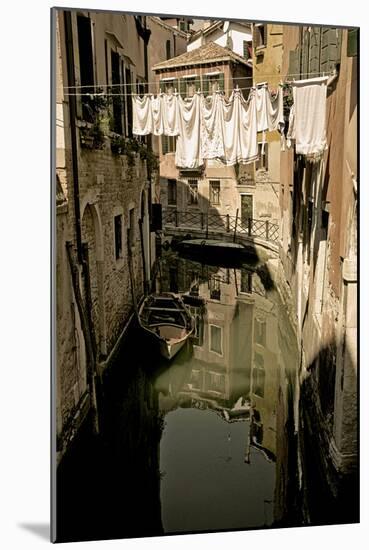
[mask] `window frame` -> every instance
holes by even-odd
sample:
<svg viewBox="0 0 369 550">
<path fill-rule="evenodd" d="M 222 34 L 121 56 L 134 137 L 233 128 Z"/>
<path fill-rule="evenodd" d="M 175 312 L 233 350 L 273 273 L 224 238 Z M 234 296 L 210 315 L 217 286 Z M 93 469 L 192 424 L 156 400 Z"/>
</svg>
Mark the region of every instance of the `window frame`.
<svg viewBox="0 0 369 550">
<path fill-rule="evenodd" d="M 221 201 L 220 197 L 221 191 L 221 184 L 220 180 L 209 180 L 209 202 L 211 206 L 221 206 Z M 216 183 L 218 186 L 218 200 L 217 202 L 213 200 L 214 198 L 214 189 Z"/>
<path fill-rule="evenodd" d="M 175 179 L 169 179 L 168 177 L 167 182 L 167 205 L 170 206 L 177 206 L 177 180 Z M 170 186 L 171 187 L 172 191 L 174 187 L 174 193 L 170 192 L 169 193 Z M 174 195 L 174 201 L 170 200 Z"/>
<path fill-rule="evenodd" d="M 187 205 L 190 206 L 195 206 L 195 207 L 199 205 L 199 194 L 198 183 L 198 179 L 193 178 L 189 178 L 187 181 L 187 188 L 188 186 L 187 195 Z M 196 187 L 196 194 L 192 193 L 192 189 Z M 193 200 L 195 196 L 196 200 Z"/>
<path fill-rule="evenodd" d="M 212 353 L 216 353 L 217 355 L 222 357 L 223 355 L 223 327 L 221 326 L 209 323 L 209 349 Z M 212 336 L 212 328 L 214 328 L 219 329 L 220 333 L 220 352 L 215 349 L 212 348 L 213 337 Z"/>
</svg>

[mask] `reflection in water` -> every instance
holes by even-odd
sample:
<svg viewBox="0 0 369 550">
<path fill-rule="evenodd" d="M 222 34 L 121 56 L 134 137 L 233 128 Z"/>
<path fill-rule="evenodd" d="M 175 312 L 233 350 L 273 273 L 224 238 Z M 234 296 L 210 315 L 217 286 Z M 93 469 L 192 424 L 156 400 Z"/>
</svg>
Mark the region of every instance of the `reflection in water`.
<svg viewBox="0 0 369 550">
<path fill-rule="evenodd" d="M 291 482 L 287 464 L 280 466 L 277 454 L 277 411 L 292 398 L 291 382 L 294 378 L 285 368 L 296 369 L 297 362 L 292 355 L 297 353 L 285 319 L 278 319 L 281 309 L 275 292 L 267 292 L 257 269 L 246 266 L 236 269 L 204 265 L 169 253 L 163 258 L 158 282 L 159 290 L 180 292 L 188 304 L 196 320 L 196 333 L 191 353 L 174 363 L 156 378 L 154 385 L 159 395 L 159 408 L 165 419 L 160 451 L 162 521 L 165 532 L 201 531 L 270 526 L 277 519 L 288 523 L 285 504 L 275 494 L 277 485 L 287 494 L 287 479 L 280 480 L 281 469 Z M 281 337 L 289 339 L 290 353 L 282 357 L 279 341 Z M 279 321 L 285 323 L 279 333 Z M 280 402 L 285 393 L 285 403 Z"/>
<path fill-rule="evenodd" d="M 293 405 L 297 363 L 296 343 L 276 291 L 271 289 L 264 270 L 254 265 L 236 269 L 204 265 L 181 258 L 169 251 L 162 259 L 157 279 L 158 290 L 180 292 L 196 320 L 196 329 L 190 346 L 181 350 L 171 363 L 167 363 L 142 344 L 142 336 L 137 326 L 132 326 L 114 365 L 105 376 L 102 403 L 102 435 L 97 442 L 86 431 L 60 465 L 58 473 L 58 541 L 148 536 L 177 532 L 190 532 L 301 524 L 302 520 L 297 504 L 297 463 L 294 430 Z"/>
</svg>

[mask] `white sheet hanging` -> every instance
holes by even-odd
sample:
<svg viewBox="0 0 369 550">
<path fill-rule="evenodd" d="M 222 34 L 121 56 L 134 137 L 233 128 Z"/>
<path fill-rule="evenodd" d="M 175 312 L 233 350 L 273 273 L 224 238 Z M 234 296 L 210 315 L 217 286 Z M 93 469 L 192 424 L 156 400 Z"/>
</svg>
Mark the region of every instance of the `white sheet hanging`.
<svg viewBox="0 0 369 550">
<path fill-rule="evenodd" d="M 153 132 L 152 108 L 151 107 L 151 96 L 146 96 L 140 97 L 135 95 L 132 97 L 133 115 L 133 133 L 137 135 L 147 135 Z"/>
<path fill-rule="evenodd" d="M 179 136 L 179 118 L 180 114 L 179 109 L 179 97 L 178 93 L 169 95 L 167 94 L 163 94 L 162 99 L 163 114 L 164 128 L 164 134 L 168 136 Z"/>
<path fill-rule="evenodd" d="M 224 158 L 225 154 L 224 143 L 224 131 L 223 110 L 222 103 L 223 99 L 219 93 L 216 93 L 207 97 L 201 97 L 201 145 L 202 157 L 205 159 Z"/>
<path fill-rule="evenodd" d="M 260 87 L 256 87 L 254 91 L 256 107 L 257 119 L 257 132 L 264 132 L 269 129 L 268 112 L 268 100 L 270 101 L 269 94 L 266 84 Z"/>
<path fill-rule="evenodd" d="M 314 156 L 320 155 L 325 150 L 327 145 L 326 136 L 326 105 L 327 85 L 328 77 L 320 77 L 318 78 L 296 81 L 292 82 L 294 105 L 292 127 L 289 133 L 290 139 L 295 139 L 296 147 L 296 153 L 305 155 Z M 291 125 L 291 114 L 290 116 L 290 127 Z"/>
<path fill-rule="evenodd" d="M 228 165 L 233 165 L 237 163 L 245 164 L 257 160 L 258 156 L 257 133 L 257 115 L 256 110 L 255 95 L 252 91 L 247 102 L 242 96 L 240 90 L 235 90 L 230 96 L 229 101 L 223 100 L 224 139 L 225 157 L 225 163 Z"/>
<path fill-rule="evenodd" d="M 164 120 L 164 98 L 165 94 L 160 94 L 156 97 L 152 96 L 151 101 L 151 105 L 153 125 L 153 135 L 160 136 L 164 134 L 164 127 L 165 129 Z"/>
<path fill-rule="evenodd" d="M 268 130 L 271 131 L 277 130 L 282 133 L 285 125 L 284 121 L 283 106 L 283 86 L 279 84 L 277 93 L 274 98 L 268 90 L 267 112 Z"/>
<path fill-rule="evenodd" d="M 201 100 L 199 92 L 195 94 L 192 98 L 184 99 L 179 96 L 179 109 L 180 113 L 179 122 L 179 135 L 177 141 L 175 160 L 176 166 L 180 168 L 188 168 L 192 169 L 197 168 L 203 165 L 203 159 L 201 149 Z"/>
</svg>

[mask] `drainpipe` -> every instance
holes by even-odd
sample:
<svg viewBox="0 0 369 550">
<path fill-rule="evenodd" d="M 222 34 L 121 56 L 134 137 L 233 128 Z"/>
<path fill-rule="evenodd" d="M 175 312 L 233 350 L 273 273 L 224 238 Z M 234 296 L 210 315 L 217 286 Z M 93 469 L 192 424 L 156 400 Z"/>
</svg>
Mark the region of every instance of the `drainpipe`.
<svg viewBox="0 0 369 550">
<path fill-rule="evenodd" d="M 143 39 L 144 41 L 144 68 L 146 84 L 146 92 L 149 92 L 148 86 L 148 82 L 150 81 L 149 75 L 148 60 L 148 43 L 150 39 L 151 31 L 147 27 L 147 20 L 146 15 L 143 20 L 144 22 L 144 28 L 145 30 Z M 148 222 L 150 228 L 152 216 L 151 202 L 152 204 L 151 181 L 151 167 L 147 167 L 147 175 L 148 185 L 147 202 L 148 200 L 147 209 L 149 218 Z M 152 253 L 150 243 L 151 236 L 151 232 L 149 230 L 148 244 L 148 255 L 147 253 L 148 261 L 147 272 L 145 276 L 145 284 L 147 284 L 148 289 L 150 285 L 151 273 L 151 261 Z M 151 135 L 147 135 L 147 148 L 152 154 L 152 139 Z"/>
<path fill-rule="evenodd" d="M 75 224 L 78 262 L 81 264 L 83 262 L 82 241 L 81 226 L 80 207 L 78 159 L 76 132 L 76 95 L 70 95 L 69 98 L 71 138 L 72 166 L 73 189 L 74 201 Z M 66 57 L 67 63 L 68 85 L 71 89 L 75 90 L 76 80 L 75 82 L 74 59 L 72 34 L 71 13 L 67 11 L 64 11 L 64 16 L 66 43 Z"/>
</svg>

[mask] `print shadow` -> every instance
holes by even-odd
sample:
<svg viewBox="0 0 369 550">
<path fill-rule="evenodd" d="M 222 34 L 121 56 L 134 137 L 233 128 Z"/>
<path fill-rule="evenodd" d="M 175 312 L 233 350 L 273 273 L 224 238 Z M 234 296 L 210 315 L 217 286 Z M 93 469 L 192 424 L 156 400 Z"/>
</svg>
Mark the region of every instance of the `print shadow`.
<svg viewBox="0 0 369 550">
<path fill-rule="evenodd" d="M 47 541 L 50 541 L 50 525 L 47 523 L 21 523 L 17 525 L 19 527 L 30 532 L 34 534 L 40 538 Z"/>
</svg>

